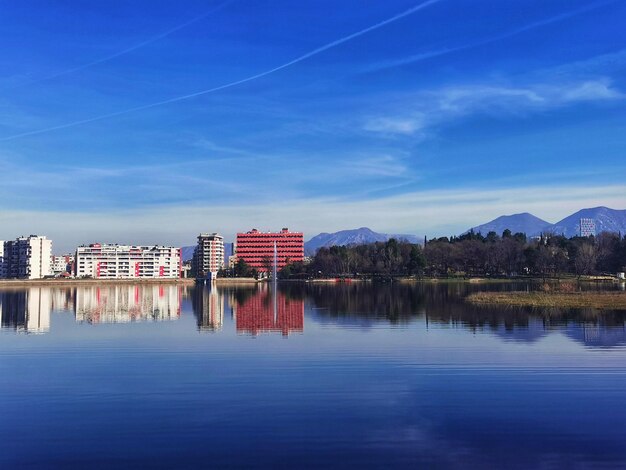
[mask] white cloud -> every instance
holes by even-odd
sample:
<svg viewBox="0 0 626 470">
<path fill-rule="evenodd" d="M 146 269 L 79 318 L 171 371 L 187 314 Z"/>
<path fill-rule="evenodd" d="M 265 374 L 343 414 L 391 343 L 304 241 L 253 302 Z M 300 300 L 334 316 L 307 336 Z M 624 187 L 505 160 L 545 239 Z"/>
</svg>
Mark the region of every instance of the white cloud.
<svg viewBox="0 0 626 470">
<path fill-rule="evenodd" d="M 488 85 L 461 85 L 417 92 L 396 100 L 395 109 L 382 116 L 372 116 L 363 123 L 363 130 L 388 134 L 411 135 L 429 128 L 472 115 L 516 115 L 563 107 L 582 102 L 619 100 L 624 99 L 626 95 L 613 87 L 610 80 L 606 78 L 554 84 L 539 83 L 522 86 Z"/>
<path fill-rule="evenodd" d="M 374 118 L 365 123 L 365 130 L 376 132 L 395 134 L 401 134 L 410 135 L 420 130 L 424 127 L 424 120 L 422 115 L 414 115 L 410 117 L 400 117 L 402 118 L 386 117 Z"/>
<path fill-rule="evenodd" d="M 621 92 L 613 88 L 608 80 L 596 80 L 594 81 L 587 81 L 580 84 L 564 90 L 561 96 L 562 102 L 592 101 L 599 100 L 605 100 L 622 99 L 626 96 Z"/>
<path fill-rule="evenodd" d="M 5 210 L 0 215 L 0 239 L 13 238 L 22 234 L 39 233 L 48 235 L 54 242 L 56 252 L 72 250 L 77 244 L 93 242 L 160 243 L 178 245 L 190 245 L 200 231 L 219 231 L 231 240 L 236 232 L 254 227 L 265 230 L 278 229 L 285 226 L 305 232 L 307 238 L 323 231 L 332 231 L 363 226 L 390 233 L 410 233 L 433 236 L 460 233 L 468 228 L 488 221 L 500 215 L 527 211 L 553 223 L 582 208 L 603 205 L 619 209 L 626 208 L 626 185 L 588 187 L 578 186 L 539 186 L 523 188 L 490 189 L 476 188 L 424 191 L 367 200 L 345 200 L 324 198 L 287 200 L 273 203 L 250 203 L 236 205 L 168 206 L 120 211 L 78 212 L 24 211 Z"/>
</svg>

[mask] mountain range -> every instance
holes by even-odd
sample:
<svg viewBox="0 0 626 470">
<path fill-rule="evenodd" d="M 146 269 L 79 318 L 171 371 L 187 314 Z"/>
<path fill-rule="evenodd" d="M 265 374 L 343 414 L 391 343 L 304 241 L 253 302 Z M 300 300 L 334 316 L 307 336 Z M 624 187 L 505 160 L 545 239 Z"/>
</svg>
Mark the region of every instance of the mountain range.
<svg viewBox="0 0 626 470">
<path fill-rule="evenodd" d="M 524 213 L 501 216 L 487 223 L 476 226 L 471 229 L 484 235 L 492 231 L 500 235 L 508 228 L 513 233 L 521 232 L 529 236 L 536 236 L 542 233 L 552 233 L 572 237 L 578 235 L 580 230 L 579 226 L 581 218 L 593 219 L 596 226 L 596 233 L 606 232 L 620 232 L 626 235 L 626 210 L 616 210 L 601 206 L 599 207 L 582 209 L 553 224 L 529 213 Z M 357 229 L 345 230 L 332 233 L 320 233 L 304 243 L 305 256 L 313 256 L 320 247 L 356 245 L 378 242 L 384 242 L 392 238 L 403 240 L 413 243 L 421 243 L 422 239 L 416 235 L 404 234 L 389 234 L 375 232 L 365 226 Z M 184 246 L 182 250 L 183 261 L 191 260 L 195 246 Z M 225 243 L 225 260 L 232 254 L 232 243 Z"/>
<path fill-rule="evenodd" d="M 317 250 L 322 247 L 355 245 L 379 242 L 384 242 L 392 238 L 403 240 L 413 243 L 418 243 L 419 239 L 416 235 L 402 234 L 388 234 L 375 232 L 365 226 L 357 229 L 345 230 L 332 233 L 321 233 L 315 236 L 305 243 L 305 255 L 310 256 L 314 255 Z"/>
<path fill-rule="evenodd" d="M 626 210 L 616 210 L 601 206 L 599 207 L 582 209 L 553 224 L 528 213 L 524 213 L 504 216 L 499 217 L 489 222 L 472 228 L 473 232 L 479 232 L 485 235 L 492 230 L 500 235 L 504 230 L 509 229 L 512 233 L 522 232 L 529 236 L 535 236 L 547 232 L 572 237 L 580 234 L 580 218 L 594 219 L 596 227 L 596 233 L 607 232 L 617 232 L 626 233 Z"/>
</svg>

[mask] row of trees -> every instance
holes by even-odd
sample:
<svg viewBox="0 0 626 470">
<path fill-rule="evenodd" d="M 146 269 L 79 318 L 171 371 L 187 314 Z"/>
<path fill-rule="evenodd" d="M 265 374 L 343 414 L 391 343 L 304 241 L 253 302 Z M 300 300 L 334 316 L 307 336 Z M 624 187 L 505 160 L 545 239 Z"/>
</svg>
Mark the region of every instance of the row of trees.
<svg viewBox="0 0 626 470">
<path fill-rule="evenodd" d="M 581 237 L 569 238 L 548 234 L 529 241 L 523 233 L 513 234 L 507 229 L 501 236 L 492 231 L 485 236 L 471 231 L 461 236 L 432 239 L 423 246 L 393 239 L 388 241 L 356 246 L 337 246 L 320 249 L 309 264 L 295 263 L 287 266 L 278 274 L 284 279 L 317 277 L 366 276 L 432 276 L 437 277 L 460 276 L 485 276 L 489 277 L 523 275 L 549 277 L 567 273 L 578 275 L 601 273 L 614 273 L 626 270 L 626 237 L 613 233 L 602 233 L 596 237 Z"/>
</svg>

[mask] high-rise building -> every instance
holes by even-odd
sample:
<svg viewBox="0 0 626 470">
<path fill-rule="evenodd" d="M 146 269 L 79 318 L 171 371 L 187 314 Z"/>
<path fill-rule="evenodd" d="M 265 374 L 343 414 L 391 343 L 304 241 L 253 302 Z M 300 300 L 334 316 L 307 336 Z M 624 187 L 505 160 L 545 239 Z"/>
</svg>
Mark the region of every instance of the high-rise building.
<svg viewBox="0 0 626 470">
<path fill-rule="evenodd" d="M 304 257 L 304 234 L 301 232 L 290 232 L 288 228 L 284 228 L 279 232 L 261 232 L 255 229 L 245 233 L 238 233 L 236 239 L 236 253 L 237 259 L 242 259 L 250 266 L 260 271 L 267 272 L 272 270 L 274 255 L 274 246 L 276 246 L 277 264 L 279 270 L 289 263 L 303 261 Z"/>
<path fill-rule="evenodd" d="M 193 262 L 193 268 L 197 278 L 215 278 L 218 271 L 224 267 L 224 246 L 223 237 L 217 233 L 201 233 L 198 237 L 197 245 L 194 251 Z"/>
<path fill-rule="evenodd" d="M 2 253 L 0 263 L 0 277 L 26 279 L 39 279 L 52 274 L 51 267 L 51 261 L 52 241 L 43 236 L 31 235 L 28 237 L 21 237 L 11 241 L 7 241 L 3 243 Z"/>
<path fill-rule="evenodd" d="M 579 229 L 580 229 L 579 234 L 582 237 L 596 236 L 596 227 L 595 220 L 591 218 L 580 218 Z"/>
<path fill-rule="evenodd" d="M 181 252 L 179 248 L 160 246 L 136 246 L 97 243 L 86 246 L 81 246 L 77 248 L 75 259 L 76 277 L 88 277 L 110 279 L 137 278 L 179 278 L 181 270 Z"/>
</svg>

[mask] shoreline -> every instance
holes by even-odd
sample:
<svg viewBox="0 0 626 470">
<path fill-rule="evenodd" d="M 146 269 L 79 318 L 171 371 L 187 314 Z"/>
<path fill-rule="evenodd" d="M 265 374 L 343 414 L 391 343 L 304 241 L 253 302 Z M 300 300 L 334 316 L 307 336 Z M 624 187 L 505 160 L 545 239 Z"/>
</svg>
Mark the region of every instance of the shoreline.
<svg viewBox="0 0 626 470">
<path fill-rule="evenodd" d="M 120 285 L 171 285 L 192 286 L 196 284 L 196 278 L 169 278 L 155 279 L 152 278 L 148 279 L 33 279 L 29 280 L 23 279 L 4 279 L 0 280 L 0 289 L 4 289 L 34 287 L 66 287 L 89 286 Z M 252 278 L 219 278 L 215 280 L 215 285 L 256 284 L 258 281 Z"/>
<path fill-rule="evenodd" d="M 424 277 L 420 278 L 410 277 L 397 277 L 386 280 L 380 280 L 376 278 L 347 278 L 340 278 L 288 279 L 278 280 L 279 283 L 332 284 L 341 284 L 379 282 L 419 283 L 460 283 L 481 284 L 512 283 L 516 282 L 529 283 L 546 283 L 550 284 L 575 281 L 571 278 L 550 278 L 546 279 L 534 277 L 493 278 L 479 278 L 475 277 L 461 278 L 452 277 L 440 278 Z M 0 289 L 31 287 L 63 287 L 105 285 L 130 285 L 173 284 L 187 286 L 191 286 L 197 283 L 195 278 L 105 279 L 55 279 L 0 279 Z M 214 281 L 214 285 L 236 285 L 241 284 L 248 285 L 269 282 L 265 279 L 259 280 L 252 278 L 218 278 Z M 610 277 L 590 276 L 576 280 L 576 282 L 587 283 L 624 283 L 624 280 Z"/>
<path fill-rule="evenodd" d="M 35 287 L 65 287 L 99 285 L 115 285 L 142 284 L 146 285 L 155 284 L 168 284 L 191 285 L 195 283 L 195 279 L 187 278 L 167 278 L 165 279 L 4 279 L 0 280 L 0 289 L 10 288 Z"/>
</svg>

